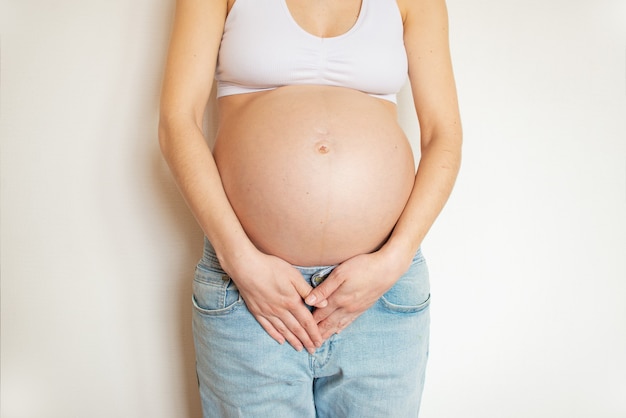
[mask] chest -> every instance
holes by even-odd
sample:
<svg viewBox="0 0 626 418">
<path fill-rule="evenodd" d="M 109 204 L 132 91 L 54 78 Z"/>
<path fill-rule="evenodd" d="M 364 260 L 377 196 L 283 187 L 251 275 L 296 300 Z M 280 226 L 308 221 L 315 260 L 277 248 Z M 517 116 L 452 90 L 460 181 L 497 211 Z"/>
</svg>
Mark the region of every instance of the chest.
<svg viewBox="0 0 626 418">
<path fill-rule="evenodd" d="M 344 0 L 340 1 L 326 0 L 315 1 L 299 0 L 285 0 L 289 12 L 295 22 L 305 31 L 315 36 L 322 38 L 329 38 L 339 36 L 349 31 L 356 23 L 361 12 L 362 0 Z"/>
<path fill-rule="evenodd" d="M 313 84 L 345 87 L 376 95 L 396 94 L 406 81 L 407 63 L 403 40 L 403 27 L 401 17 L 395 0 L 355 0 L 335 1 L 336 5 L 300 0 L 236 0 L 227 19 L 219 53 L 216 77 L 219 87 L 227 85 L 249 89 L 265 89 L 297 84 Z"/>
</svg>

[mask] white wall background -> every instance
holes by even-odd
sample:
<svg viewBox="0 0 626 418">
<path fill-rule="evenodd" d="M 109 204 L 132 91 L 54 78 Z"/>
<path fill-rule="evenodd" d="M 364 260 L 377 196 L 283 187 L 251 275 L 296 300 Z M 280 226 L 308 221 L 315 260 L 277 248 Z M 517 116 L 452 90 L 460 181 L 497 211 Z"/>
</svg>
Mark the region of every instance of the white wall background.
<svg viewBox="0 0 626 418">
<path fill-rule="evenodd" d="M 625 418 L 626 406 L 626 3 L 622 0 L 485 0 L 479 1 L 449 0 L 452 45 L 465 129 L 464 166 L 452 199 L 423 246 L 430 263 L 434 291 L 432 348 L 422 418 Z M 156 140 L 157 106 L 164 56 L 172 18 L 173 0 L 3 0 L 1 12 L 1 344 L 1 417 L 6 418 L 129 417 L 180 418 L 199 417 L 190 329 L 190 278 L 201 248 L 201 234 L 184 206 L 160 156 Z M 417 134 L 407 91 L 401 96 L 401 119 L 414 141 Z"/>
</svg>

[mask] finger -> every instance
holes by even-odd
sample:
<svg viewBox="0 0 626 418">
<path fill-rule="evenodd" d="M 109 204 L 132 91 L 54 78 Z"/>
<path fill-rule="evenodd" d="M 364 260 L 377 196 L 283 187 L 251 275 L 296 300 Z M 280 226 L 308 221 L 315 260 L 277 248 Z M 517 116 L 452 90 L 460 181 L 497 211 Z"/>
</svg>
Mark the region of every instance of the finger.
<svg viewBox="0 0 626 418">
<path fill-rule="evenodd" d="M 334 334 L 339 334 L 351 324 L 356 318 L 356 316 L 340 314 L 341 310 L 337 310 L 332 316 L 323 321 L 319 324 L 322 331 L 322 335 L 325 339 L 329 338 Z"/>
<path fill-rule="evenodd" d="M 273 323 L 265 317 L 258 317 L 257 320 L 268 334 L 282 346 L 287 341 L 296 351 L 300 351 L 306 346 L 294 333 L 290 331 L 288 327 L 277 317 L 273 319 Z M 310 353 L 316 349 L 310 342 L 306 348 Z"/>
<path fill-rule="evenodd" d="M 321 284 L 314 289 L 306 296 L 305 301 L 309 306 L 315 306 L 319 308 L 323 308 L 327 306 L 327 300 L 333 292 L 334 292 L 340 287 L 343 282 L 335 272 L 334 270 Z"/>
<path fill-rule="evenodd" d="M 339 332 L 339 330 L 331 321 L 325 320 L 327 321 L 324 321 L 319 324 L 323 339 L 329 339 L 332 335 Z"/>
<path fill-rule="evenodd" d="M 284 337 L 266 318 L 262 317 L 257 317 L 256 319 L 266 332 L 275 340 L 282 345 L 286 341 Z"/>
<path fill-rule="evenodd" d="M 328 318 L 337 308 L 335 305 L 329 305 L 324 308 L 315 309 L 313 313 L 313 318 L 318 327 L 320 323 Z"/>
<path fill-rule="evenodd" d="M 306 343 L 303 343 L 299 337 L 295 333 L 291 331 L 288 324 L 277 316 L 269 320 L 273 323 L 272 324 L 278 331 L 295 350 L 299 352 L 303 349 Z M 302 335 L 302 332 L 295 331 Z M 286 321 L 291 322 L 293 327 L 293 321 Z M 308 345 L 311 345 L 310 340 Z M 306 333 L 303 334 L 306 335 Z"/>
<path fill-rule="evenodd" d="M 303 307 L 303 309 L 296 310 L 293 314 L 298 323 L 302 328 L 308 338 L 312 342 L 312 346 L 305 343 L 305 347 L 308 349 L 313 348 L 313 349 L 321 347 L 323 340 L 322 336 L 316 321 L 311 313 L 308 309 Z M 301 341 L 305 341 L 301 339 Z"/>
<path fill-rule="evenodd" d="M 292 333 L 311 354 L 322 345 L 323 341 L 320 331 L 310 311 L 301 303 L 300 308 L 292 310 L 287 317 L 281 319 Z"/>
</svg>

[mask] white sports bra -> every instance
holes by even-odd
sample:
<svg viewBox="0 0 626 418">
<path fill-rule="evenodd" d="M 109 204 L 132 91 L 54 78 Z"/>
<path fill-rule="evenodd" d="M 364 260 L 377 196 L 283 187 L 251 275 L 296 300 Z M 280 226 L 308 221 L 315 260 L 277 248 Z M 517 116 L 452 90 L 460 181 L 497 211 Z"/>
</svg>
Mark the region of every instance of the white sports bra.
<svg viewBox="0 0 626 418">
<path fill-rule="evenodd" d="M 227 17 L 218 57 L 216 76 L 218 97 L 269 90 L 288 85 L 316 85 L 339 86 L 354 89 L 396 103 L 396 95 L 407 81 L 407 58 L 403 40 L 403 24 L 396 0 L 363 0 L 359 16 L 353 27 L 345 33 L 335 37 L 321 38 L 304 31 L 293 18 L 284 0 L 236 0 Z"/>
</svg>

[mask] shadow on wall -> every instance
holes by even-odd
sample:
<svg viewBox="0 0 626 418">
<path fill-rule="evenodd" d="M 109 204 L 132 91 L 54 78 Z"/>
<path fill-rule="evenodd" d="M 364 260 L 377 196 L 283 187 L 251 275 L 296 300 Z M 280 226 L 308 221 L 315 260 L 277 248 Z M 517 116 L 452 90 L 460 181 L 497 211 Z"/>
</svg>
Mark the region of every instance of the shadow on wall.
<svg viewBox="0 0 626 418">
<path fill-rule="evenodd" d="M 198 392 L 191 322 L 192 307 L 191 296 L 193 273 L 202 251 L 203 233 L 187 207 L 160 152 L 157 138 L 158 108 L 162 71 L 152 70 L 164 65 L 169 26 L 165 20 L 170 20 L 173 13 L 173 1 L 156 21 L 162 29 L 163 40 L 149 39 L 153 44 L 164 46 L 155 54 L 153 61 L 147 60 L 144 47 L 147 40 L 128 35 L 128 41 L 121 50 L 124 55 L 108 70 L 113 84 L 104 103 L 110 114 L 98 117 L 100 131 L 107 137 L 94 151 L 93 161 L 97 162 L 94 182 L 98 192 L 98 207 L 95 211 L 101 218 L 103 248 L 115 269 L 116 315 L 121 336 L 115 338 L 128 366 L 128 375 L 124 377 L 124 401 L 147 416 L 161 417 L 170 415 L 166 407 L 176 408 L 175 416 L 182 418 L 198 418 L 202 416 Z M 215 112 L 206 112 L 205 123 L 206 135 L 212 139 Z M 129 16 L 138 16 L 131 1 Z M 146 75 L 137 79 L 136 74 Z"/>
<path fill-rule="evenodd" d="M 104 230 L 101 239 L 108 262 L 115 266 L 114 288 L 120 336 L 115 336 L 129 366 L 125 384 L 129 393 L 124 395 L 126 402 L 154 417 L 165 416 L 163 411 L 151 409 L 166 406 L 184 406 L 186 410 L 178 410 L 175 415 L 184 418 L 196 418 L 201 416 L 195 369 L 195 357 L 191 327 L 191 293 L 194 268 L 202 253 L 203 234 L 180 194 L 158 147 L 155 124 L 143 123 L 143 134 L 121 133 L 117 141 L 129 141 L 134 144 L 127 148 L 103 146 L 98 160 L 102 166 L 98 168 L 100 201 L 98 210 Z M 153 400 L 164 394 L 171 399 L 160 404 Z"/>
<path fill-rule="evenodd" d="M 153 158 L 153 176 L 155 188 L 162 206 L 166 211 L 163 216 L 170 223 L 167 229 L 171 232 L 174 247 L 166 259 L 172 264 L 166 269 L 171 272 L 171 279 L 174 286 L 172 299 L 176 306 L 176 312 L 177 320 L 174 324 L 177 328 L 178 339 L 180 346 L 177 352 L 181 354 L 178 366 L 181 374 L 187 407 L 187 413 L 183 416 L 191 418 L 202 417 L 195 370 L 195 355 L 191 325 L 192 305 L 191 301 L 193 272 L 201 254 L 203 242 L 203 234 L 195 219 L 189 211 L 176 187 L 168 170 L 164 168 L 164 164 L 160 152 L 156 152 Z"/>
<path fill-rule="evenodd" d="M 176 285 L 174 291 L 176 295 L 177 321 L 181 357 L 179 365 L 184 386 L 187 409 L 186 417 L 193 418 L 200 418 L 202 414 L 199 397 L 197 377 L 195 371 L 195 355 L 191 325 L 192 320 L 191 316 L 193 308 L 191 301 L 192 287 L 192 280 L 196 264 L 201 256 L 203 243 L 203 233 L 185 203 L 158 148 L 152 158 L 151 176 L 159 207 L 164 208 L 163 219 L 167 219 L 169 223 L 166 229 L 171 234 L 173 250 L 166 259 L 172 263 L 171 270 L 172 274 L 171 278 Z M 204 115 L 203 130 L 209 146 L 213 147 L 217 124 L 217 113 L 214 87 Z"/>
<path fill-rule="evenodd" d="M 115 314 L 120 336 L 112 336 L 128 368 L 123 380 L 125 389 L 117 392 L 124 397 L 122 402 L 146 416 L 163 417 L 198 418 L 202 416 L 195 372 L 195 356 L 191 326 L 192 306 L 191 299 L 194 268 L 202 253 L 203 233 L 185 203 L 160 152 L 157 136 L 159 98 L 170 30 L 174 13 L 174 1 L 164 1 L 161 8 L 150 8 L 151 13 L 146 13 L 141 3 L 126 2 L 125 23 L 119 26 L 128 30 L 118 46 L 119 59 L 110 62 L 107 72 L 111 85 L 106 92 L 103 105 L 108 112 L 97 116 L 98 134 L 107 137 L 94 148 L 94 179 L 99 208 L 94 208 L 101 220 L 101 241 L 109 262 L 115 266 L 115 277 L 111 278 L 114 296 L 118 299 Z M 208 142 L 212 145 L 216 126 L 215 98 L 208 103 L 203 126 Z"/>
<path fill-rule="evenodd" d="M 155 206 L 164 210 L 160 218 L 168 222 L 163 229 L 167 234 L 166 240 L 170 240 L 170 250 L 165 258 L 170 265 L 162 267 L 168 272 L 174 286 L 172 293 L 175 297 L 177 321 L 173 325 L 177 327 L 172 334 L 178 336 L 179 348 L 175 351 L 181 355 L 176 361 L 180 375 L 179 382 L 183 382 L 184 397 L 186 405 L 186 413 L 181 412 L 181 417 L 198 418 L 202 416 L 195 365 L 195 354 L 191 324 L 193 307 L 191 302 L 192 282 L 195 267 L 202 253 L 203 233 L 190 211 L 178 189 L 158 147 L 153 144 L 148 148 L 154 151 L 151 157 L 150 175 L 151 187 L 154 193 L 153 199 L 156 198 Z M 208 144 L 212 149 L 217 128 L 216 89 L 214 85 L 204 114 L 203 129 Z"/>
</svg>

